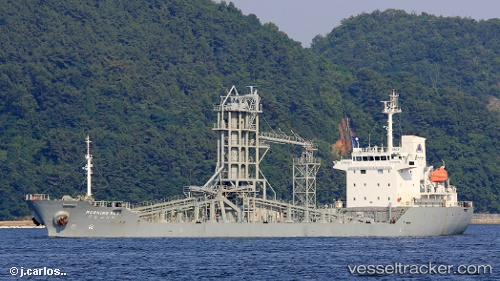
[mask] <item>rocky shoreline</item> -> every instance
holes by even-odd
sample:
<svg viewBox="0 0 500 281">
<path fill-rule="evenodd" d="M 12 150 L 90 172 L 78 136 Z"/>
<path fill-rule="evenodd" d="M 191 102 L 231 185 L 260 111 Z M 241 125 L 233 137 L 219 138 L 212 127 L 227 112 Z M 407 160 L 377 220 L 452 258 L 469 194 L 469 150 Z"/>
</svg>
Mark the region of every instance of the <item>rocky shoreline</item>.
<svg viewBox="0 0 500 281">
<path fill-rule="evenodd" d="M 471 220 L 471 224 L 500 224 L 500 214 L 474 214 Z"/>
</svg>

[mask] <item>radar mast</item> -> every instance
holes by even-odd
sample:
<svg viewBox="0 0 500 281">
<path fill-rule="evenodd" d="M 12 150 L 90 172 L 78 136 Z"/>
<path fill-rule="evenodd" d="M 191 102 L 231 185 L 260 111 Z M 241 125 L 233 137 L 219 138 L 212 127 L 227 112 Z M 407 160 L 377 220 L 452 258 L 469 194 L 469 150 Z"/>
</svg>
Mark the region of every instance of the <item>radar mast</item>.
<svg viewBox="0 0 500 281">
<path fill-rule="evenodd" d="M 398 100 L 399 94 L 396 94 L 394 89 L 391 94 L 390 97 L 390 101 L 381 101 L 384 103 L 384 107 L 383 112 L 384 113 L 388 115 L 387 138 L 387 142 L 388 152 L 392 154 L 393 152 L 393 140 L 392 115 L 397 113 L 401 113 L 402 111 L 400 107 L 399 108 Z"/>
</svg>

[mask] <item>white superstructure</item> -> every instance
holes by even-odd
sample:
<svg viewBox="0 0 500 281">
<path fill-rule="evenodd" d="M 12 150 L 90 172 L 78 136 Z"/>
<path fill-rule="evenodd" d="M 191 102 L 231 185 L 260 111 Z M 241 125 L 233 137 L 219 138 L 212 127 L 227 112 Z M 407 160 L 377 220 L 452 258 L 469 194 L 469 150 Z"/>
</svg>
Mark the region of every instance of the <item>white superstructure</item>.
<svg viewBox="0 0 500 281">
<path fill-rule="evenodd" d="M 425 138 L 413 135 L 403 135 L 401 139 L 401 147 L 393 147 L 392 122 L 392 115 L 401 112 L 398 102 L 398 95 L 393 92 L 390 96 L 390 101 L 384 101 L 384 113 L 388 114 L 387 139 L 387 147 L 372 147 L 364 148 L 354 147 L 351 158 L 334 162 L 334 169 L 346 171 L 346 195 L 347 207 L 373 207 L 422 206 L 437 205 L 454 206 L 458 204 L 457 199 L 456 188 L 449 185 L 447 177 L 431 181 L 432 166 L 426 166 L 426 155 Z"/>
</svg>

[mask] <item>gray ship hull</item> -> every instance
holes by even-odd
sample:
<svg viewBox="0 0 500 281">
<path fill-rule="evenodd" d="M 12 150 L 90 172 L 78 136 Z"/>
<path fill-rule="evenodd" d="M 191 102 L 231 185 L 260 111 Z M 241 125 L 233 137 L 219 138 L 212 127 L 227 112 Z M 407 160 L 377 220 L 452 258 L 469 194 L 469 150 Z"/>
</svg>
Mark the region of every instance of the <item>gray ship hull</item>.
<svg viewBox="0 0 500 281">
<path fill-rule="evenodd" d="M 425 151 L 425 137 L 402 135 L 400 147 L 393 147 L 392 124 L 392 115 L 401 112 L 398 102 L 398 95 L 394 92 L 390 95 L 391 101 L 384 101 L 384 113 L 388 115 L 387 147 L 374 147 L 362 148 L 353 144 L 352 157 L 334 162 L 334 169 L 346 171 L 346 209 L 340 199 L 319 209 L 316 203 L 316 177 L 320 164 L 315 154 L 318 145 L 295 134 L 289 136 L 282 133 L 266 133 L 260 131 L 259 118 L 262 108 L 257 90 L 251 87 L 248 94 L 239 94 L 234 85 L 214 108 L 217 113 L 217 121 L 212 129 L 217 132 L 217 160 L 215 172 L 203 186 L 183 186 L 184 197 L 180 198 L 135 204 L 118 201 L 94 201 L 91 190 L 92 158 L 90 151 L 90 136 L 86 138 L 87 148 L 85 169 L 87 173 L 87 192 L 85 197 L 80 196 L 75 199 L 66 195 L 60 200 L 51 200 L 48 194 L 26 194 L 26 200 L 33 211 L 35 220 L 45 225 L 50 237 L 342 237 L 359 237 L 363 236 L 390 237 L 454 235 L 463 234 L 470 222 L 473 212 L 472 202 L 458 202 L 456 188 L 450 184 L 444 166 L 436 170 L 426 164 Z M 293 159 L 293 203 L 276 200 L 276 193 L 260 170 L 260 164 L 270 146 L 268 142 L 303 146 L 304 150 L 299 158 Z"/>
<path fill-rule="evenodd" d="M 381 222 L 365 222 L 353 221 L 344 223 L 339 221 L 331 222 L 304 222 L 242 223 L 204 222 L 200 223 L 184 222 L 150 222 L 141 218 L 127 208 L 111 207 L 95 207 L 87 201 L 27 200 L 28 204 L 34 212 L 37 221 L 46 225 L 49 237 L 165 237 L 311 237 L 395 237 L 456 235 L 463 234 L 470 222 L 473 212 L 473 207 L 409 207 L 395 223 Z M 68 216 L 67 224 L 62 226 L 57 224 L 55 214 L 65 212 Z"/>
</svg>

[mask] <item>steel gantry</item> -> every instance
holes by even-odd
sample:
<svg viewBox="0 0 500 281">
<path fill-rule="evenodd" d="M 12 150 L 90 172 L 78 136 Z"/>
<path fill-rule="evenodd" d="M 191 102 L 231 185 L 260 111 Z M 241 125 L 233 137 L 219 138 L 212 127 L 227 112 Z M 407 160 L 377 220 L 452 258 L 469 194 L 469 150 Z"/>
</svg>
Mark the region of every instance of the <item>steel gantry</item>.
<svg viewBox="0 0 500 281">
<path fill-rule="evenodd" d="M 309 140 L 306 140 L 295 134 L 292 137 L 283 133 L 269 133 L 263 132 L 259 135 L 261 140 L 276 143 L 298 145 L 304 148 L 301 157 L 293 159 L 293 205 L 303 206 L 312 209 L 316 208 L 316 175 L 320 166 L 320 161 L 314 156 L 314 152 L 317 150 L 317 145 L 313 142 Z"/>
</svg>

